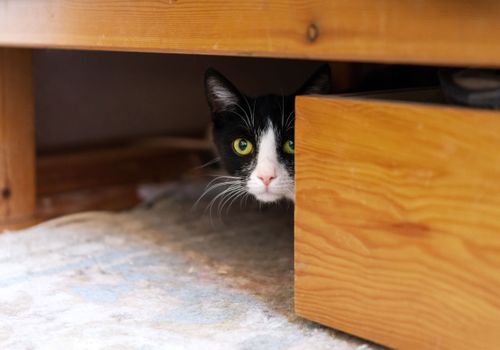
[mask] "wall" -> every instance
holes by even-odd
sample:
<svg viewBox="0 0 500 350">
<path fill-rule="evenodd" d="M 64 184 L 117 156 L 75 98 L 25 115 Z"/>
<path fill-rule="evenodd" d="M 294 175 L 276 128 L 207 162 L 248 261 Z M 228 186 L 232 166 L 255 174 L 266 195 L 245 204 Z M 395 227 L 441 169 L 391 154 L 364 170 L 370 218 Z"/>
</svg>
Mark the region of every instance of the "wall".
<svg viewBox="0 0 500 350">
<path fill-rule="evenodd" d="M 203 75 L 206 68 L 210 66 L 220 70 L 241 89 L 251 95 L 271 92 L 278 93 L 289 93 L 295 90 L 317 66 L 317 62 L 305 61 L 182 55 L 125 53 L 49 50 L 37 50 L 34 57 L 38 148 L 43 149 L 102 142 L 118 139 L 149 135 L 202 135 L 209 120 L 209 115 L 203 89 Z"/>
</svg>

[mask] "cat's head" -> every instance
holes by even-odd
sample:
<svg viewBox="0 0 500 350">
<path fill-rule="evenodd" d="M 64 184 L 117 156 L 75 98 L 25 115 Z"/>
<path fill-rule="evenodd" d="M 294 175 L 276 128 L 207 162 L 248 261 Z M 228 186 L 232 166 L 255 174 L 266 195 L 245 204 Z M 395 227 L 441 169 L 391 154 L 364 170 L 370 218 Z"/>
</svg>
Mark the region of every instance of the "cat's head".
<svg viewBox="0 0 500 350">
<path fill-rule="evenodd" d="M 239 186 L 239 190 L 251 194 L 258 200 L 264 202 L 272 202 L 285 198 L 294 200 L 294 100 L 296 95 L 319 94 L 327 94 L 331 92 L 331 79 L 329 66 L 325 64 L 320 67 L 304 84 L 296 93 L 288 96 L 274 95 L 266 95 L 255 97 L 248 96 L 239 91 L 231 82 L 218 72 L 212 69 L 207 70 L 205 77 L 205 87 L 207 99 L 212 112 L 213 130 L 213 139 L 222 162 L 226 169 L 234 178 L 235 186 Z"/>
</svg>

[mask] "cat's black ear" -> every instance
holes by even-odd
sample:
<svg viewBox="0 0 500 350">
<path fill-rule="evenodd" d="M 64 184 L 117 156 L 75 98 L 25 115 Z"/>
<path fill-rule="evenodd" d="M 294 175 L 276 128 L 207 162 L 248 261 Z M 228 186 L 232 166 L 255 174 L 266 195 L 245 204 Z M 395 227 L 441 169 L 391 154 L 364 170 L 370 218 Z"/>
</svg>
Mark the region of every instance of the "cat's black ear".
<svg viewBox="0 0 500 350">
<path fill-rule="evenodd" d="M 330 94 L 332 90 L 332 84 L 331 73 L 329 65 L 325 63 L 320 66 L 309 78 L 302 86 L 296 94 L 299 95 L 322 94 Z"/>
<path fill-rule="evenodd" d="M 209 67 L 205 74 L 205 92 L 208 102 L 213 113 L 217 113 L 229 110 L 233 106 L 240 104 L 241 96 L 240 92 L 236 88 L 230 81 L 217 71 Z"/>
</svg>

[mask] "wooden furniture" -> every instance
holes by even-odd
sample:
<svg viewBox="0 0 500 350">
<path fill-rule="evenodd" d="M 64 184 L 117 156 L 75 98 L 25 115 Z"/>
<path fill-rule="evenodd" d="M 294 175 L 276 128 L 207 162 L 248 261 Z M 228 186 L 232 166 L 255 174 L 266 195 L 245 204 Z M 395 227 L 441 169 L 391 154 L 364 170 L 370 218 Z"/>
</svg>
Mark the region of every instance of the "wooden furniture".
<svg viewBox="0 0 500 350">
<path fill-rule="evenodd" d="M 9 223 L 15 223 L 27 220 L 33 215 L 35 208 L 35 163 L 34 102 L 32 84 L 31 51 L 22 49 L 8 49 L 0 48 L 0 55 L 0 222 Z"/>
<path fill-rule="evenodd" d="M 500 285 L 499 235 L 500 200 L 498 156 L 500 113 L 390 101 L 396 96 L 385 96 L 386 102 L 356 98 L 300 98 L 297 106 L 296 305 L 298 314 L 386 345 L 404 348 L 469 349 L 500 348 L 500 304 L 497 290 Z M 33 115 L 30 48 L 55 48 L 308 58 L 312 59 L 500 67 L 500 3 L 493 0 L 466 1 L 352 0 L 312 1 L 154 1 L 64 0 L 16 1 L 0 0 L 0 67 L 0 223 L 17 222 L 35 214 Z"/>
<path fill-rule="evenodd" d="M 16 1 L 2 0 L 0 14 L 0 45 L 10 46 L 165 52 L 307 58 L 334 60 L 453 64 L 499 66 L 500 49 L 498 43 L 500 4 L 494 0 L 465 1 L 357 0 L 274 0 L 257 3 L 253 1 L 186 1 L 176 0 L 164 1 L 62 0 Z"/>
<path fill-rule="evenodd" d="M 295 303 L 297 312 L 306 317 L 396 348 L 493 349 L 499 342 L 500 299 L 500 152 L 500 114 L 495 112 L 402 101 L 386 93 L 383 100 L 354 97 L 321 98 L 302 97 L 297 100 L 296 135 L 297 154 L 296 159 Z"/>
</svg>

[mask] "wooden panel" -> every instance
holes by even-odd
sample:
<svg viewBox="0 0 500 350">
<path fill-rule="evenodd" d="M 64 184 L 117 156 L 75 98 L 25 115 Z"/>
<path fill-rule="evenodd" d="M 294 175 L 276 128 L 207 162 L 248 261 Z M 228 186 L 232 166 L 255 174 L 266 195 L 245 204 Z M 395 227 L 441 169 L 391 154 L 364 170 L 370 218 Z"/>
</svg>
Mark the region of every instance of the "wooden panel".
<svg viewBox="0 0 500 350">
<path fill-rule="evenodd" d="M 9 222 L 4 224 L 0 224 L 0 233 L 18 230 L 32 226 L 51 219 L 70 214 L 87 211 L 94 211 L 98 210 L 115 211 L 129 209 L 140 203 L 140 199 L 138 195 L 138 184 L 125 184 L 120 185 L 97 187 L 90 189 L 85 189 L 41 196 L 37 197 L 37 207 L 35 215 L 21 221 Z"/>
<path fill-rule="evenodd" d="M 140 203 L 138 191 L 139 184 L 128 183 L 130 184 L 125 184 L 97 187 L 60 193 L 49 195 L 38 196 L 36 221 L 30 225 L 51 219 L 70 214 L 87 211 L 97 211 L 101 210 L 110 211 L 117 211 L 129 209 Z"/>
<path fill-rule="evenodd" d="M 35 206 L 35 168 L 34 101 L 32 89 L 32 78 L 31 51 L 20 49 L 0 49 L 0 223 L 13 222 L 28 218 L 33 214 Z"/>
<path fill-rule="evenodd" d="M 365 0 L 301 0 L 293 1 L 279 0 L 258 2 L 252 1 L 175 1 L 55 0 L 21 1 L 0 0 L 0 45 L 12 46 L 144 51 L 310 58 L 337 60 L 362 60 L 392 62 L 410 62 L 469 65 L 500 66 L 500 46 L 497 39 L 500 29 L 500 2 L 495 0 L 461 1 Z"/>
<path fill-rule="evenodd" d="M 96 187 L 145 182 L 153 182 L 180 177 L 187 171 L 193 171 L 200 164 L 200 154 L 210 152 L 210 144 L 204 140 L 176 138 L 166 138 L 149 138 L 117 144 L 72 150 L 56 151 L 41 153 L 37 161 L 38 195 L 44 195 Z"/>
<path fill-rule="evenodd" d="M 500 113 L 460 108 L 337 98 L 300 97 L 297 102 L 296 149 L 295 305 L 298 315 L 392 347 L 406 349 L 500 349 Z"/>
<path fill-rule="evenodd" d="M 196 177 L 202 175 L 201 167 L 201 158 L 212 155 L 210 143 L 205 140 L 164 137 L 140 139 L 123 143 L 83 149 L 45 152 L 37 156 L 37 204 L 34 214 L 14 221 L 0 222 L 0 232 L 25 228 L 46 220 L 68 214 L 91 210 L 121 210 L 130 208 L 140 202 L 138 191 L 140 184 L 173 180 L 188 176 Z"/>
</svg>

